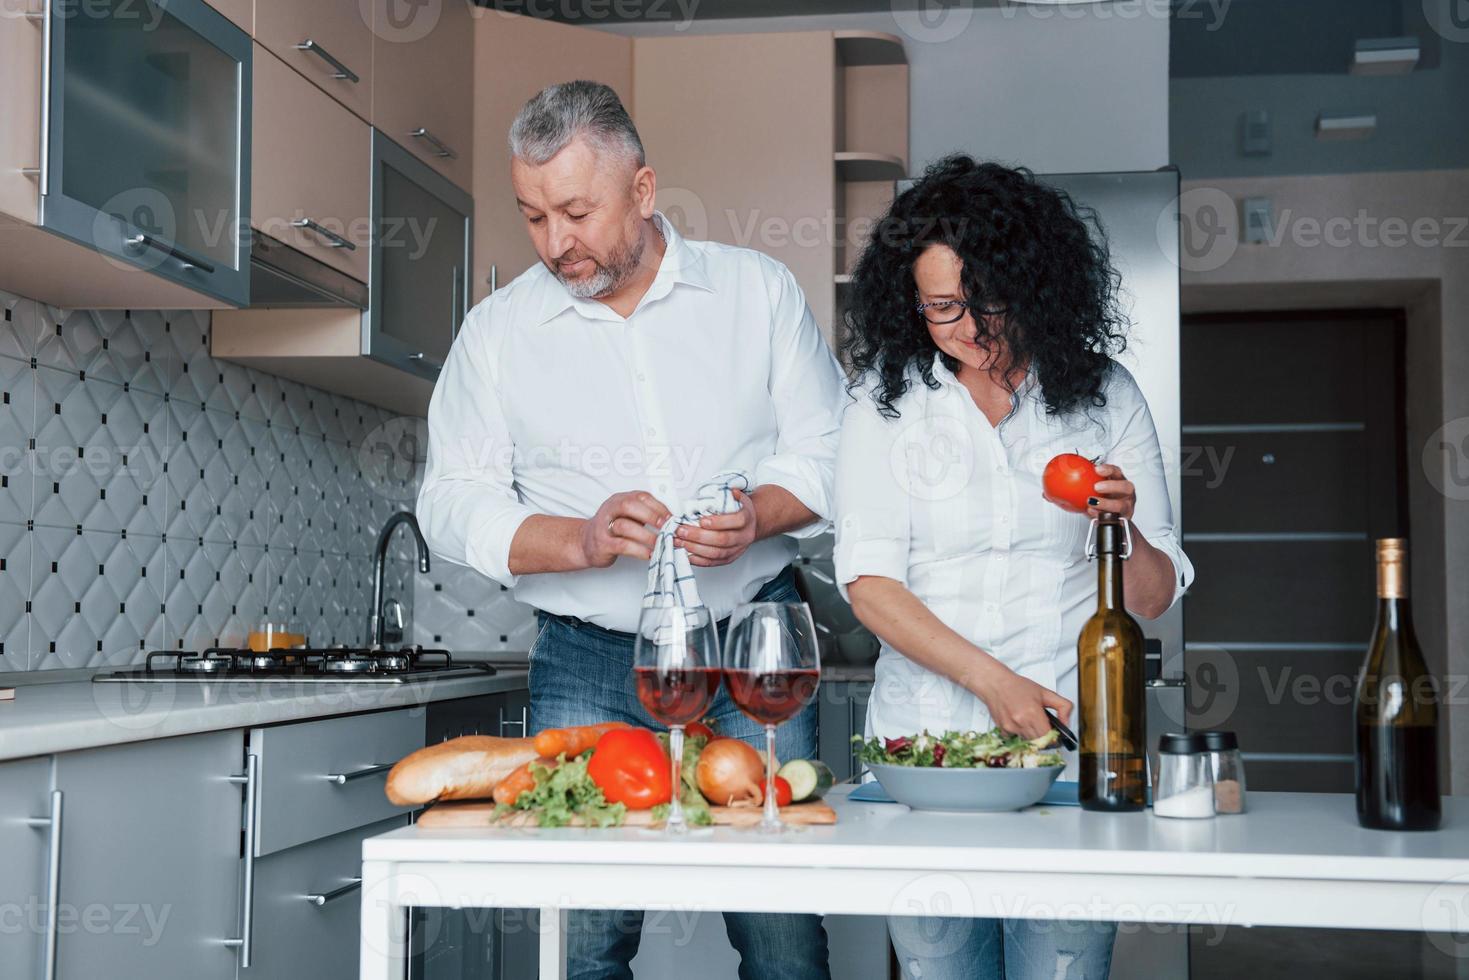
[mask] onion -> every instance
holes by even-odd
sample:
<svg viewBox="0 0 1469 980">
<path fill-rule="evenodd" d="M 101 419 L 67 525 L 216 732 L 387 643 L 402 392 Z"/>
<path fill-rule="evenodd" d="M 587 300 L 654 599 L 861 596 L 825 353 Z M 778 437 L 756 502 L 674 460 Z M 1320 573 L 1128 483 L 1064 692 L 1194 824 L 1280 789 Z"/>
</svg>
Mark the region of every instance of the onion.
<svg viewBox="0 0 1469 980">
<path fill-rule="evenodd" d="M 702 794 L 714 804 L 723 806 L 760 805 L 763 801 L 762 781 L 764 776 L 764 767 L 759 753 L 743 741 L 731 738 L 721 738 L 709 743 L 702 751 L 696 769 L 697 783 Z"/>
</svg>

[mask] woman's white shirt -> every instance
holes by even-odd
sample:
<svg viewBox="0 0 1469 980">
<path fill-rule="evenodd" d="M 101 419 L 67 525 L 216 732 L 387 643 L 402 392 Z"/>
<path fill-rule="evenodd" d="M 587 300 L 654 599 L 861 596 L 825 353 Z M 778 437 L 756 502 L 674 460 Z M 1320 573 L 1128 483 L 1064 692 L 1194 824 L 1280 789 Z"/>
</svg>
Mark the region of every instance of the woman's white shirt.
<svg viewBox="0 0 1469 980">
<path fill-rule="evenodd" d="M 1076 701 L 1077 636 L 1096 605 L 1096 571 L 1083 554 L 1090 520 L 1043 500 L 1041 478 L 1046 463 L 1058 453 L 1075 452 L 1119 466 L 1138 489 L 1134 528 L 1171 559 L 1175 570 L 1175 602 L 1193 579 L 1193 569 L 1178 542 L 1157 435 L 1148 406 L 1129 371 L 1115 363 L 1104 385 L 1106 406 L 1062 417 L 1048 416 L 1033 374 L 1023 383 L 1010 415 L 995 428 L 936 354 L 932 371 L 939 387 L 930 390 L 914 369 L 908 390 L 892 404 L 900 417 L 886 418 L 871 397 L 871 378 L 857 389 L 844 414 L 835 480 L 835 570 L 840 590 L 860 576 L 882 576 L 903 583 L 945 624 L 1017 672 Z M 993 725 L 986 704 L 965 688 L 922 667 L 882 643 L 866 724 L 868 734 L 892 738 L 922 731 L 985 730 Z"/>
</svg>

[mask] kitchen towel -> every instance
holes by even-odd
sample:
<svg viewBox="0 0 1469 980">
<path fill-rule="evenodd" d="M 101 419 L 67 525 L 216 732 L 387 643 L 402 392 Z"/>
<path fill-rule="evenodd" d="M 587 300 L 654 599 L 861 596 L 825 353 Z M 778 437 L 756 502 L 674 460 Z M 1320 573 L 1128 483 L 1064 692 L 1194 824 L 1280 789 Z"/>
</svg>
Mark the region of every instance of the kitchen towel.
<svg viewBox="0 0 1469 980">
<path fill-rule="evenodd" d="M 674 535 L 680 524 L 696 524 L 700 518 L 711 515 L 733 513 L 741 506 L 733 491 L 750 492 L 751 479 L 741 471 L 724 471 L 700 485 L 695 497 L 685 502 L 680 513 L 673 514 L 659 529 L 649 565 L 647 589 L 642 603 L 643 608 L 676 606 L 697 607 L 702 604 L 687 552 L 676 544 Z"/>
</svg>

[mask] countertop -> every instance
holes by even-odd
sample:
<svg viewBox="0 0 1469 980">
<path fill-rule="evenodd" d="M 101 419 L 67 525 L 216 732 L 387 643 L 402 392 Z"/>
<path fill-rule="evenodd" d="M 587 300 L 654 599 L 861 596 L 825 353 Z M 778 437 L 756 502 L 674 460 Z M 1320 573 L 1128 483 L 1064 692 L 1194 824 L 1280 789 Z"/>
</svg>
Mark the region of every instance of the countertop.
<svg viewBox="0 0 1469 980">
<path fill-rule="evenodd" d="M 423 708 L 431 702 L 526 688 L 526 671 L 515 667 L 500 667 L 494 675 L 428 679 L 399 685 L 340 683 L 304 683 L 292 681 L 155 683 L 95 683 L 85 678 L 46 683 L 18 683 L 15 701 L 0 701 L 0 761 L 158 738 L 400 707 Z"/>
<path fill-rule="evenodd" d="M 645 829 L 406 828 L 364 840 L 364 894 L 391 895 L 390 876 L 409 864 L 417 904 L 472 905 L 488 894 L 499 906 L 596 907 L 619 900 L 624 908 L 729 909 L 857 914 L 923 913 L 1157 921 L 1225 925 L 1290 925 L 1442 931 L 1462 928 L 1469 887 L 1469 799 L 1445 797 L 1443 829 L 1430 833 L 1380 832 L 1359 827 L 1351 794 L 1252 793 L 1249 813 L 1202 820 L 1168 819 L 1148 813 L 1092 813 L 1076 807 L 1038 806 L 1014 813 L 968 814 L 914 811 L 900 804 L 850 802 L 850 783 L 828 794 L 838 822 L 772 837 L 728 827 L 698 829 L 679 840 Z"/>
</svg>

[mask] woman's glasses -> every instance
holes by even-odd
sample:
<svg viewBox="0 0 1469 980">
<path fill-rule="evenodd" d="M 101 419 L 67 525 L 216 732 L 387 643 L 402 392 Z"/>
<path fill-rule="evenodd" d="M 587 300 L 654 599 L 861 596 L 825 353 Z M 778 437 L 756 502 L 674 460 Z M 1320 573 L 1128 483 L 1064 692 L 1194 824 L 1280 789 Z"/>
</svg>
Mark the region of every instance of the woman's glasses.
<svg viewBox="0 0 1469 980">
<path fill-rule="evenodd" d="M 937 325 L 952 323 L 962 319 L 966 312 L 973 311 L 977 317 L 996 317 L 1005 315 L 1008 311 L 1006 307 L 974 302 L 955 300 L 945 300 L 927 303 L 916 303 L 916 310 L 930 323 Z"/>
</svg>

